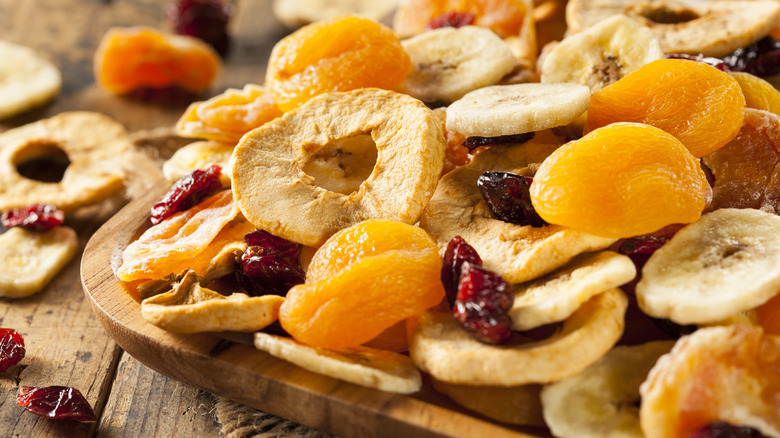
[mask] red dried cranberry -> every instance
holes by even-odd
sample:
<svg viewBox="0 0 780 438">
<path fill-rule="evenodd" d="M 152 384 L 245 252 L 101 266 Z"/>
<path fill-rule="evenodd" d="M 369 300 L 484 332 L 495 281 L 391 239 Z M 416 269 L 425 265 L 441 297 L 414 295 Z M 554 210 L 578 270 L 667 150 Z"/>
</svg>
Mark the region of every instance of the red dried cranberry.
<svg viewBox="0 0 780 438">
<path fill-rule="evenodd" d="M 522 144 L 534 138 L 535 132 L 509 135 L 490 137 L 483 137 L 475 136 L 469 137 L 461 144 L 470 151 L 472 151 L 478 147 L 485 146 L 491 146 L 503 144 Z"/>
<path fill-rule="evenodd" d="M 780 42 L 769 36 L 767 36 L 743 48 L 738 49 L 730 54 L 725 56 L 723 60 L 729 67 L 733 71 L 737 71 L 746 72 L 761 77 L 766 77 L 780 74 Z"/>
<path fill-rule="evenodd" d="M 304 282 L 305 274 L 299 262 L 300 250 L 300 245 L 272 235 L 265 231 L 259 230 L 244 236 L 249 246 L 239 259 L 239 268 L 236 274 L 239 282 L 249 294 L 258 296 L 272 294 L 284 296 L 291 287 Z"/>
<path fill-rule="evenodd" d="M 445 27 L 452 27 L 457 28 L 473 24 L 475 20 L 475 14 L 451 11 L 443 14 L 430 20 L 427 27 L 430 30 Z"/>
<path fill-rule="evenodd" d="M 174 32 L 178 34 L 199 38 L 213 47 L 217 53 L 224 57 L 228 52 L 230 44 L 230 38 L 227 31 L 227 27 L 232 11 L 230 3 L 224 0 L 177 0 L 170 3 L 166 9 L 167 18 Z"/>
<path fill-rule="evenodd" d="M 492 344 L 501 344 L 507 342 L 511 337 L 512 322 L 507 313 L 512 306 L 514 299 L 512 288 L 502 277 L 478 265 L 465 261 L 462 265 L 457 297 L 452 313 L 465 329 L 471 333 L 480 341 Z"/>
<path fill-rule="evenodd" d="M 758 430 L 745 426 L 734 426 L 725 422 L 712 422 L 691 433 L 688 438 L 769 438 Z"/>
<path fill-rule="evenodd" d="M 40 416 L 52 419 L 68 419 L 83 422 L 97 422 L 97 416 L 88 402 L 80 392 L 74 388 L 59 386 L 54 386 L 38 388 L 21 386 L 16 396 L 16 404 L 25 407 L 27 411 Z"/>
<path fill-rule="evenodd" d="M 205 170 L 198 169 L 183 177 L 176 182 L 171 188 L 151 209 L 151 222 L 156 225 L 165 219 L 180 211 L 186 210 L 197 204 L 204 199 L 222 189 L 222 184 L 220 178 L 221 166 L 217 165 L 213 165 Z"/>
<path fill-rule="evenodd" d="M 7 229 L 14 227 L 21 227 L 28 230 L 40 232 L 47 231 L 57 226 L 61 225 L 64 221 L 64 212 L 52 205 L 48 204 L 34 204 L 29 206 L 10 210 L 4 213 L 0 219 L 3 227 Z"/>
<path fill-rule="evenodd" d="M 500 220 L 519 225 L 530 225 L 536 227 L 548 225 L 536 212 L 531 202 L 529 190 L 532 178 L 506 172 L 484 172 L 478 179 L 477 184 L 481 194 L 488 204 L 495 217 Z"/>
<path fill-rule="evenodd" d="M 460 277 L 462 264 L 468 262 L 478 265 L 482 265 L 482 261 L 475 249 L 470 245 L 460 236 L 456 236 L 449 241 L 443 257 L 441 276 L 441 280 L 445 290 L 445 295 L 451 309 L 453 308 L 459 290 L 457 290 Z"/>
<path fill-rule="evenodd" d="M 711 57 L 706 57 L 700 54 L 699 55 L 677 54 L 667 54 L 665 57 L 668 59 L 682 59 L 695 61 L 704 63 L 714 67 L 722 71 L 730 71 L 729 65 L 725 63 L 722 59 Z"/>
<path fill-rule="evenodd" d="M 3 372 L 20 362 L 24 357 L 26 352 L 24 344 L 24 340 L 20 334 L 14 329 L 10 329 L 0 328 L 0 372 Z"/>
</svg>

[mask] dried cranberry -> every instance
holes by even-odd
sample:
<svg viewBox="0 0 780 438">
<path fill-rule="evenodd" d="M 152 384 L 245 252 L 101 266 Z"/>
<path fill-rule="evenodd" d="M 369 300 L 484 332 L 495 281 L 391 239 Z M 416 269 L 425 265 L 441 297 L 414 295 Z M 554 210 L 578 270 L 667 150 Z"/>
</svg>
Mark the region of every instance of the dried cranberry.
<svg viewBox="0 0 780 438">
<path fill-rule="evenodd" d="M 480 341 L 492 344 L 499 344 L 507 342 L 511 337 L 512 322 L 507 313 L 512 306 L 514 299 L 512 288 L 501 276 L 475 264 L 465 261 L 462 265 L 457 297 L 452 313 L 465 329 L 471 333 Z"/>
<path fill-rule="evenodd" d="M 522 144 L 534 138 L 536 132 L 490 137 L 483 137 L 475 136 L 469 137 L 461 144 L 470 151 L 472 151 L 478 147 L 485 146 L 491 146 L 503 144 Z"/>
<path fill-rule="evenodd" d="M 265 231 L 259 230 L 245 235 L 245 239 L 249 245 L 247 249 L 241 256 L 239 260 L 239 269 L 236 274 L 239 282 L 246 291 L 253 295 L 261 295 L 272 294 L 284 296 L 291 287 L 304 282 L 305 274 L 299 262 L 300 250 L 300 245 L 272 235 Z"/>
<path fill-rule="evenodd" d="M 69 419 L 82 422 L 97 422 L 97 416 L 88 402 L 80 392 L 74 388 L 59 386 L 54 386 L 38 388 L 21 386 L 16 396 L 16 404 L 25 407 L 27 411 L 40 416 L 52 419 Z"/>
<path fill-rule="evenodd" d="M 725 422 L 712 422 L 691 433 L 688 438 L 769 438 L 758 430 L 745 426 L 734 426 Z"/>
<path fill-rule="evenodd" d="M 530 225 L 536 227 L 548 225 L 536 212 L 531 202 L 529 190 L 532 178 L 506 172 L 488 172 L 483 173 L 478 179 L 477 184 L 481 194 L 488 204 L 495 217 L 500 220 L 519 225 Z"/>
<path fill-rule="evenodd" d="M 730 54 L 725 56 L 723 60 L 729 67 L 733 71 L 737 71 L 746 72 L 761 77 L 773 76 L 780 73 L 780 43 L 769 35 L 743 48 L 738 49 Z"/>
<path fill-rule="evenodd" d="M 666 243 L 673 235 L 659 235 L 651 234 L 625 239 L 618 248 L 618 252 L 628 256 L 634 263 L 638 271 L 642 268 L 652 254 Z"/>
<path fill-rule="evenodd" d="M 427 27 L 430 30 L 445 27 L 452 27 L 457 28 L 473 24 L 475 20 L 475 14 L 451 11 L 445 13 L 430 20 Z"/>
<path fill-rule="evenodd" d="M 64 221 L 64 212 L 52 205 L 48 204 L 34 204 L 29 206 L 10 210 L 4 213 L 0 219 L 1 223 L 4 228 L 21 227 L 28 230 L 40 232 L 47 231 L 57 226 L 61 225 Z"/>
<path fill-rule="evenodd" d="M 476 250 L 470 245 L 460 236 L 456 236 L 449 241 L 443 257 L 441 275 L 441 279 L 450 308 L 453 308 L 457 296 L 458 290 L 457 290 L 460 277 L 462 264 L 468 262 L 478 265 L 482 265 L 482 261 Z"/>
<path fill-rule="evenodd" d="M 24 344 L 24 340 L 20 334 L 14 329 L 8 329 L 0 328 L 0 372 L 3 372 L 20 362 L 24 357 L 26 352 Z"/>
<path fill-rule="evenodd" d="M 711 57 L 706 57 L 700 54 L 699 55 L 677 54 L 667 54 L 665 57 L 668 59 L 682 59 L 695 61 L 702 62 L 709 65 L 714 67 L 722 71 L 730 71 L 729 65 L 725 63 L 722 59 Z"/>
<path fill-rule="evenodd" d="M 678 339 L 683 336 L 691 334 L 699 328 L 695 325 L 682 325 L 667 319 L 648 317 L 652 323 L 664 333 L 673 339 Z"/>
<path fill-rule="evenodd" d="M 171 188 L 151 209 L 151 220 L 152 224 L 157 224 L 176 213 L 190 208 L 197 204 L 204 199 L 222 189 L 222 184 L 220 178 L 221 166 L 213 165 L 205 170 L 198 169 L 183 177 L 176 182 Z"/>
<path fill-rule="evenodd" d="M 227 26 L 232 12 L 231 5 L 226 0 L 179 0 L 171 2 L 166 9 L 167 18 L 175 33 L 199 38 L 213 47 L 217 53 L 224 57 L 229 50 L 230 42 Z"/>
</svg>

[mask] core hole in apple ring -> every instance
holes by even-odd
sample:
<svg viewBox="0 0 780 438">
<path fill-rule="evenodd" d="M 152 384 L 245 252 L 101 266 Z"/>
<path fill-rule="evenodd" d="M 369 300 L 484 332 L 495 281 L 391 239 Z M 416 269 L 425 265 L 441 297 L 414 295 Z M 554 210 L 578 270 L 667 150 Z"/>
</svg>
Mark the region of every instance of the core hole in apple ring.
<svg viewBox="0 0 780 438">
<path fill-rule="evenodd" d="M 314 185 L 333 192 L 349 195 L 357 191 L 362 183 L 370 176 L 376 164 L 377 158 L 377 147 L 370 134 L 360 134 L 336 140 L 322 147 L 315 146 L 316 150 L 303 167 L 303 171 L 314 179 Z"/>
<path fill-rule="evenodd" d="M 47 183 L 56 183 L 62 181 L 64 174 L 71 162 L 66 152 L 57 144 L 44 141 L 34 141 L 19 149 L 13 158 L 13 164 L 20 175 L 26 178 L 37 181 Z"/>
<path fill-rule="evenodd" d="M 230 165 L 233 195 L 242 213 L 252 224 L 273 234 L 304 245 L 318 247 L 335 232 L 361 221 L 369 219 L 395 220 L 411 224 L 415 223 L 433 193 L 443 166 L 445 142 L 440 121 L 430 109 L 414 98 L 390 91 L 369 88 L 345 92 L 332 92 L 315 97 L 300 107 L 246 134 L 236 147 Z M 318 154 L 327 154 L 328 148 L 346 142 L 362 143 L 366 151 L 376 149 L 376 158 L 366 155 L 352 187 L 328 188 L 312 171 L 311 159 Z"/>
<path fill-rule="evenodd" d="M 627 10 L 627 15 L 632 16 L 638 16 L 646 19 L 655 24 L 677 24 L 686 23 L 700 18 L 700 14 L 684 6 L 664 3 L 648 3 L 642 2 L 630 6 Z"/>
</svg>

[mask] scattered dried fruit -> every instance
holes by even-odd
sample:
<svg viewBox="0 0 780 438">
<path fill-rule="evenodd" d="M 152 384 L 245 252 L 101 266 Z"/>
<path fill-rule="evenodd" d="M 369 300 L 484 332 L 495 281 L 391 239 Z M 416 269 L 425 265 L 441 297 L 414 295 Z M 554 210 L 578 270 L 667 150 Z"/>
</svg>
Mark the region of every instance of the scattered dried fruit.
<svg viewBox="0 0 780 438">
<path fill-rule="evenodd" d="M 64 221 L 64 212 L 53 205 L 49 204 L 33 204 L 27 207 L 9 210 L 3 213 L 0 221 L 3 227 L 7 229 L 14 227 L 21 227 L 31 231 L 36 231 L 40 232 L 47 231 L 57 226 L 62 225 Z"/>
<path fill-rule="evenodd" d="M 232 13 L 231 2 L 224 0 L 175 0 L 166 7 L 167 18 L 175 33 L 195 37 L 209 44 L 218 53 L 224 57 L 228 52 L 230 45 L 230 37 L 227 31 L 227 26 Z"/>
<path fill-rule="evenodd" d="M 198 39 L 186 36 L 164 34 L 152 28 L 144 27 L 110 28 L 101 41 L 94 57 L 94 67 L 96 80 L 107 89 L 115 94 L 126 94 L 138 89 L 151 88 L 179 87 L 191 93 L 201 93 L 211 84 L 220 66 L 219 57 L 210 46 Z"/>
<path fill-rule="evenodd" d="M 581 139 L 572 141 L 553 152 L 541 165 L 530 188 L 531 201 L 536 212 L 547 222 L 606 237 L 623 238 L 651 233 L 671 224 L 695 222 L 708 202 L 711 190 L 699 163 L 683 144 L 669 134 L 652 126 L 634 123 L 615 123 L 591 132 Z"/>
<path fill-rule="evenodd" d="M 737 81 L 728 74 L 703 63 L 677 59 L 660 59 L 643 66 L 611 85 L 592 94 L 585 127 L 585 133 L 614 122 L 632 122 L 649 124 L 670 133 L 684 144 L 695 157 L 702 157 L 722 147 L 738 134 L 744 117 L 745 98 Z"/>
<path fill-rule="evenodd" d="M 222 189 L 222 183 L 220 177 L 222 169 L 220 165 L 213 165 L 205 170 L 198 169 L 177 181 L 165 195 L 152 207 L 150 219 L 152 224 L 155 225 L 176 213 L 190 208 Z"/>
<path fill-rule="evenodd" d="M 0 328 L 0 373 L 5 371 L 20 362 L 24 357 L 26 352 L 23 338 L 15 329 L 10 329 Z"/>
<path fill-rule="evenodd" d="M 57 420 L 66 419 L 84 422 L 96 422 L 98 418 L 90 404 L 78 389 L 60 386 L 40 387 L 33 387 L 21 386 L 16 396 L 16 405 L 24 406 L 27 411 L 40 416 Z"/>
<path fill-rule="evenodd" d="M 533 178 L 506 172 L 495 172 L 487 171 L 481 175 L 477 182 L 481 194 L 490 207 L 491 212 L 500 220 L 514 224 L 541 227 L 547 224 L 535 211 L 531 202 L 529 191 Z"/>
<path fill-rule="evenodd" d="M 282 111 L 290 111 L 315 96 L 330 91 L 348 91 L 360 88 L 373 87 L 391 90 L 397 89 L 412 69 L 411 62 L 394 33 L 386 27 L 368 19 L 355 16 L 349 16 L 311 24 L 304 27 L 279 41 L 274 47 L 269 59 L 265 85 L 273 95 L 275 101 Z"/>
<path fill-rule="evenodd" d="M 462 264 L 460 277 L 458 285 L 458 293 L 452 313 L 454 318 L 468 331 L 481 341 L 490 344 L 502 344 L 508 342 L 512 335 L 512 322 L 507 312 L 512 306 L 514 298 L 512 287 L 500 276 L 478 265 L 466 261 Z"/>
</svg>

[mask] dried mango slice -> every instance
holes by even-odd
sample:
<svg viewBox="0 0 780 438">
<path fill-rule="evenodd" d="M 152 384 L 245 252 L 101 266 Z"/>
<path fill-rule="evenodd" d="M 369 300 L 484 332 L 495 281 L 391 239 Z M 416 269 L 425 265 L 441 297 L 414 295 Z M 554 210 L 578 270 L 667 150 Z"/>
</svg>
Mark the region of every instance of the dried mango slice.
<svg viewBox="0 0 780 438">
<path fill-rule="evenodd" d="M 168 331 L 179 333 L 194 333 L 210 331 L 228 331 L 251 332 L 263 329 L 278 318 L 278 310 L 285 298 L 274 295 L 268 295 L 260 297 L 251 297 L 242 293 L 236 293 L 226 296 L 201 286 L 194 271 L 187 271 L 179 283 L 175 284 L 172 290 L 143 300 L 141 304 L 141 312 L 144 319 L 153 324 Z"/>
<path fill-rule="evenodd" d="M 117 270 L 116 274 L 119 279 L 126 282 L 143 279 L 160 279 L 174 272 L 175 268 L 184 261 L 192 258 L 203 252 L 225 226 L 240 214 L 229 190 L 224 190 L 204 200 L 192 208 L 174 215 L 147 230 L 135 241 L 129 244 L 122 254 L 122 263 Z"/>
</svg>

